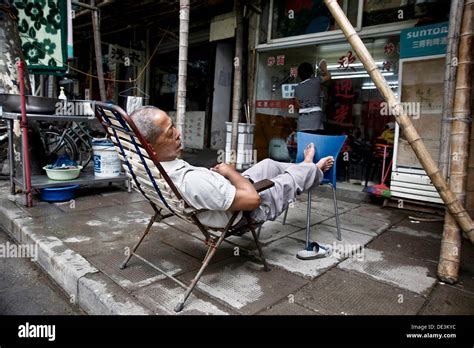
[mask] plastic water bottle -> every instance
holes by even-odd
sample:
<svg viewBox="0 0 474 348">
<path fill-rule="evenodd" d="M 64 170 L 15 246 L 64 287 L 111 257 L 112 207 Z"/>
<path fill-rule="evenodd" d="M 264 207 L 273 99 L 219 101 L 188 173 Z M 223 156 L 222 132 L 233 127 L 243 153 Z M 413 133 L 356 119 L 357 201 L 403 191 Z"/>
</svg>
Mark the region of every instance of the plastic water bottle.
<svg viewBox="0 0 474 348">
<path fill-rule="evenodd" d="M 67 97 L 64 92 L 64 87 L 60 87 L 60 93 L 58 97 L 61 101 L 62 105 L 61 113 L 64 115 L 66 113 Z"/>
</svg>

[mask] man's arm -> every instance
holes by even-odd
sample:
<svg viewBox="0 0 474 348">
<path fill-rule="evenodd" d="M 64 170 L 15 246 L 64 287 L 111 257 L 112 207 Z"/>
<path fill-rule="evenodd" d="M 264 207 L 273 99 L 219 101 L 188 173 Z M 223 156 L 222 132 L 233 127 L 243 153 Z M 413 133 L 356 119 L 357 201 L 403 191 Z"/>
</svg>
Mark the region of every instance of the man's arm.
<svg viewBox="0 0 474 348">
<path fill-rule="evenodd" d="M 297 97 L 294 97 L 294 104 L 295 108 L 299 110 L 301 108 L 299 100 Z"/>
<path fill-rule="evenodd" d="M 225 164 L 219 164 L 211 169 L 216 172 L 227 178 L 236 189 L 235 197 L 232 204 L 229 209 L 229 211 L 251 211 L 257 209 L 260 203 L 260 197 L 252 184 L 245 178 L 240 175 L 232 166 Z"/>
</svg>

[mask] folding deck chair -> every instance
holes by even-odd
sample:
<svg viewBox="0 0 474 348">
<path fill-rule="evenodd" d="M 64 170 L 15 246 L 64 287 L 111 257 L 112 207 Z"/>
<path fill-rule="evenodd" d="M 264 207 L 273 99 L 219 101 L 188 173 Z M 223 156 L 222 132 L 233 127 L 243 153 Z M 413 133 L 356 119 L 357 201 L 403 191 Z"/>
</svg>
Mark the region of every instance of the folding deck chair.
<svg viewBox="0 0 474 348">
<path fill-rule="evenodd" d="M 270 270 L 264 257 L 255 228 L 260 226 L 250 219 L 248 212 L 244 212 L 242 220 L 232 227 L 240 212 L 235 212 L 225 228 L 220 229 L 210 228 L 201 224 L 196 215 L 204 210 L 196 210 L 186 202 L 166 172 L 157 159 L 155 152 L 139 131 L 131 119 L 124 110 L 117 106 L 96 101 L 95 108 L 96 116 L 113 142 L 115 148 L 123 162 L 123 167 L 127 176 L 131 178 L 134 188 L 138 191 L 148 200 L 154 211 L 145 231 L 119 268 L 124 269 L 132 256 L 136 257 L 171 279 L 186 290 L 184 296 L 180 298 L 174 310 L 179 313 L 183 308 L 185 302 L 190 295 L 215 253 L 217 249 L 226 238 L 232 235 L 241 235 L 246 232 L 250 231 L 256 244 L 261 260 L 266 271 Z M 190 285 L 187 286 L 179 280 L 151 263 L 136 253 L 137 249 L 148 233 L 154 222 L 159 222 L 171 216 L 176 216 L 188 222 L 196 225 L 204 235 L 208 250 L 200 268 Z M 271 180 L 263 180 L 253 185 L 259 193 L 275 185 Z"/>
</svg>

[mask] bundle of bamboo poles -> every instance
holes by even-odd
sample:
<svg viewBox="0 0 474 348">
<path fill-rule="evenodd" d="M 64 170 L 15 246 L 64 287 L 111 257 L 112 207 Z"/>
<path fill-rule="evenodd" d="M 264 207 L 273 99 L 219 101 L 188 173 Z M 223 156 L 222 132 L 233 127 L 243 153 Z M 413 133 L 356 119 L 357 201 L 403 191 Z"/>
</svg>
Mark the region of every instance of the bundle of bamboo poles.
<svg viewBox="0 0 474 348">
<path fill-rule="evenodd" d="M 389 87 L 386 81 L 377 67 L 372 57 L 340 7 L 336 0 L 324 0 L 328 8 L 337 22 L 349 42 L 356 53 L 381 94 L 388 104 L 395 118 L 401 129 L 427 174 L 439 193 L 448 210 L 458 224 L 468 237 L 474 244 L 474 225 L 472 220 L 461 203 L 456 197 L 443 178 L 438 168 L 410 119 L 402 107 Z"/>
<path fill-rule="evenodd" d="M 450 178 L 449 185 L 451 190 L 455 193 L 462 204 L 464 205 L 467 182 L 467 173 L 469 150 L 469 144 L 471 121 L 471 86 L 473 55 L 474 57 L 472 44 L 474 20 L 474 0 L 465 1 L 461 25 L 458 53 L 458 65 L 456 75 L 452 123 L 450 137 L 451 158 L 450 163 Z M 461 246 L 461 234 L 454 217 L 447 211 L 445 218 L 439 263 L 438 266 L 438 276 L 441 280 L 451 284 L 456 282 L 458 278 L 460 264 Z"/>
</svg>

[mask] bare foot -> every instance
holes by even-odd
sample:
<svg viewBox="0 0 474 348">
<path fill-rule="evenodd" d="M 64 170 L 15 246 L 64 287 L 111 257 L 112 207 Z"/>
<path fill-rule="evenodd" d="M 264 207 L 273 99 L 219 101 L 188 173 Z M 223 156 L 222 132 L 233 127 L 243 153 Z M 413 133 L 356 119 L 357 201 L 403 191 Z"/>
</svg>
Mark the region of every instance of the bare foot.
<svg viewBox="0 0 474 348">
<path fill-rule="evenodd" d="M 309 143 L 304 151 L 304 158 L 303 162 L 309 163 L 313 163 L 313 161 L 315 153 L 315 148 L 313 143 Z"/>
<path fill-rule="evenodd" d="M 334 163 L 334 158 L 331 156 L 327 156 L 329 157 L 325 157 L 319 160 L 317 164 L 316 164 L 321 171 L 325 172 L 329 170 L 330 170 Z"/>
</svg>

